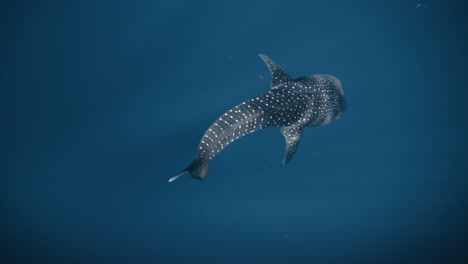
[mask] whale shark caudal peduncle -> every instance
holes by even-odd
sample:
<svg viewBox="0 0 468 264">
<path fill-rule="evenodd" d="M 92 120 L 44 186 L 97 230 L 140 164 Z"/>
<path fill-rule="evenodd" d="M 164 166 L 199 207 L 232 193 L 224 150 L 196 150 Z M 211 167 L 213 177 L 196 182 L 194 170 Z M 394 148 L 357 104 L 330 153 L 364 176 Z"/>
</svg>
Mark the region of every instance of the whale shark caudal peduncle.
<svg viewBox="0 0 468 264">
<path fill-rule="evenodd" d="M 240 137 L 267 127 L 279 127 L 286 140 L 286 152 L 283 164 L 288 163 L 296 151 L 304 128 L 326 124 L 338 119 L 344 112 L 346 108 L 346 102 L 340 81 L 334 76 L 322 74 L 292 79 L 284 69 L 267 56 L 259 54 L 267 65 L 272 75 L 271 88 L 269 92 L 244 102 L 231 109 L 220 117 L 211 125 L 203 136 L 200 142 L 196 159 L 184 170 L 169 180 L 170 183 L 188 171 L 192 177 L 203 180 L 206 176 L 211 160 L 228 145 Z"/>
</svg>

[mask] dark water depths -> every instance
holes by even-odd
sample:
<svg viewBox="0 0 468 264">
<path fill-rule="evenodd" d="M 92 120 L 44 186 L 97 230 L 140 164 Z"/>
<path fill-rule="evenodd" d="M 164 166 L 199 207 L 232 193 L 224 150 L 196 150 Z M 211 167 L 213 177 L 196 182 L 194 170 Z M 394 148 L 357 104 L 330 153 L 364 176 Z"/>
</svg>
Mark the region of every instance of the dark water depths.
<svg viewBox="0 0 468 264">
<path fill-rule="evenodd" d="M 0 97 L 1 147 L 0 210 L 2 263 L 419 263 L 462 263 L 467 260 L 467 186 L 467 58 L 468 10 L 462 1 L 342 1 L 49 1 L 3 1 L 0 5 Z M 279 63 L 294 77 L 322 73 L 335 75 L 342 81 L 349 108 L 341 119 L 328 125 L 305 130 L 299 149 L 291 163 L 283 167 L 284 140 L 278 128 L 269 128 L 242 138 L 231 145 L 212 161 L 207 178 L 203 182 L 184 176 L 171 184 L 166 181 L 194 160 L 200 138 L 211 123 L 228 109 L 269 89 L 270 73 L 259 57 L 259 53 L 267 54 Z"/>
</svg>

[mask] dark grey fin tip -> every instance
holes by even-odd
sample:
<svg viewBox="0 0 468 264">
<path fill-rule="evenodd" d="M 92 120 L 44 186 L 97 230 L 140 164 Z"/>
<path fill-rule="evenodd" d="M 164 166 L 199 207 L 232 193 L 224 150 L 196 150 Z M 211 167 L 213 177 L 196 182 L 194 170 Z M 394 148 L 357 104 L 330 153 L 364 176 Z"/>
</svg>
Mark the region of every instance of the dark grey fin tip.
<svg viewBox="0 0 468 264">
<path fill-rule="evenodd" d="M 187 168 L 182 171 L 177 175 L 169 179 L 169 183 L 174 181 L 183 175 L 188 171 L 193 178 L 196 178 L 202 180 L 206 177 L 207 171 L 209 167 L 209 160 L 197 159 L 195 161 L 190 164 Z"/>
<path fill-rule="evenodd" d="M 285 165 L 289 163 L 293 157 L 294 155 L 294 153 L 289 155 L 287 154 L 289 153 L 286 153 L 284 158 L 282 162 L 283 165 Z"/>
<path fill-rule="evenodd" d="M 271 58 L 266 55 L 262 54 L 259 54 L 259 57 L 266 63 L 269 68 L 271 67 L 269 66 L 272 61 L 274 64 L 274 62 Z"/>
</svg>

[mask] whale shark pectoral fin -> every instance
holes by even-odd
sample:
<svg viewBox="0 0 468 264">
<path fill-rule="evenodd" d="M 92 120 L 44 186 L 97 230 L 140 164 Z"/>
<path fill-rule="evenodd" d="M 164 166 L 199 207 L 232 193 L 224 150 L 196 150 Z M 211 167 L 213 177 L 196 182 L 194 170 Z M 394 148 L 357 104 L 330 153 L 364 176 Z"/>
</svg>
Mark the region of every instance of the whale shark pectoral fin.
<svg viewBox="0 0 468 264">
<path fill-rule="evenodd" d="M 272 75 L 272 79 L 270 85 L 271 89 L 275 89 L 282 85 L 286 84 L 293 81 L 293 80 L 285 70 L 279 65 L 270 58 L 267 56 L 262 54 L 258 54 L 266 64 L 270 71 Z"/>
<path fill-rule="evenodd" d="M 286 140 L 286 150 L 285 157 L 282 164 L 286 164 L 291 160 L 295 153 L 299 144 L 303 128 L 295 126 L 291 126 L 293 127 L 284 127 L 280 128 L 280 129 Z"/>
</svg>

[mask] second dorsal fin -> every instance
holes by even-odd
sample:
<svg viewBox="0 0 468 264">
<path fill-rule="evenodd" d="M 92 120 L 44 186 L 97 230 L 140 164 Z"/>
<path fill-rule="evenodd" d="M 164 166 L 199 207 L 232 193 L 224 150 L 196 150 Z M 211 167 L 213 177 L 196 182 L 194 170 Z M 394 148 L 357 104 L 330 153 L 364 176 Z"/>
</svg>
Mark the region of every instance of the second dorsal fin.
<svg viewBox="0 0 468 264">
<path fill-rule="evenodd" d="M 268 67 L 272 75 L 272 78 L 270 86 L 271 86 L 271 89 L 275 89 L 283 85 L 293 81 L 293 80 L 285 70 L 279 65 L 270 58 L 267 56 L 262 54 L 258 54 L 266 64 Z"/>
</svg>

